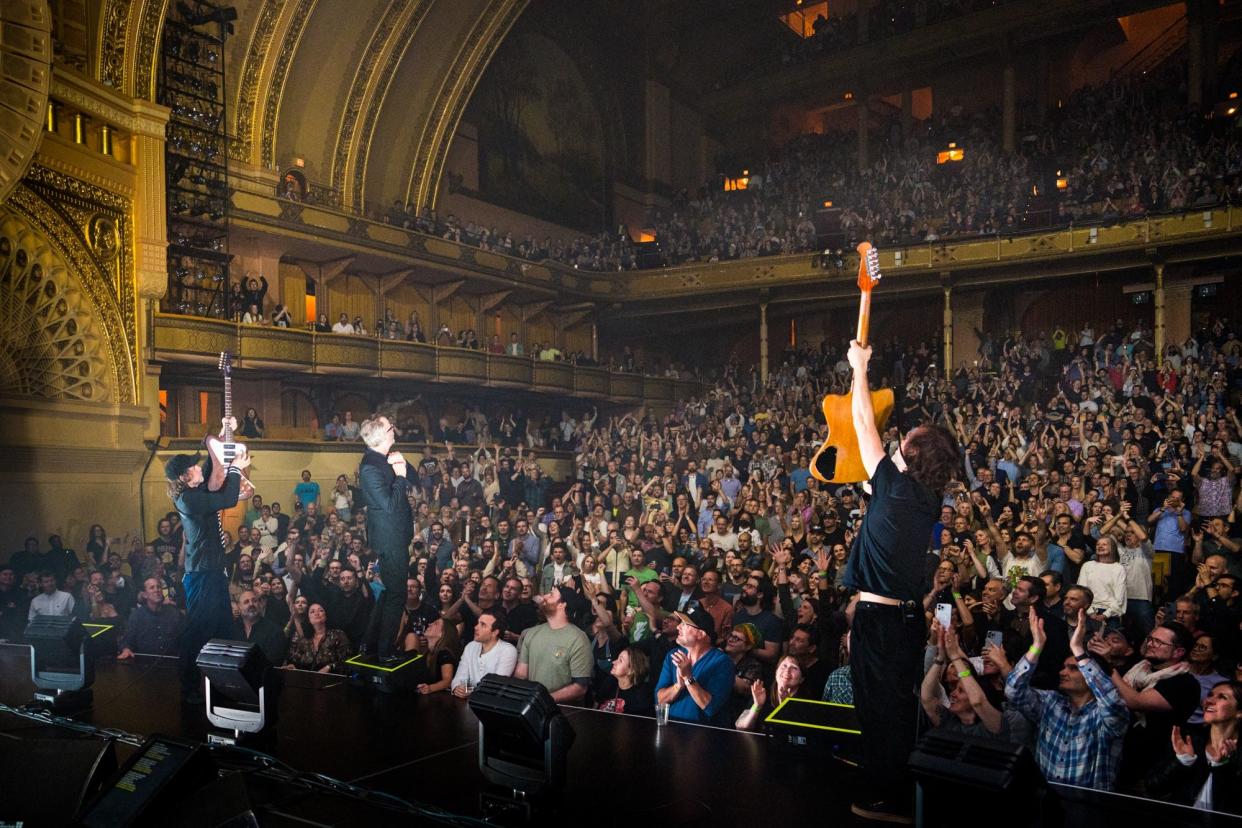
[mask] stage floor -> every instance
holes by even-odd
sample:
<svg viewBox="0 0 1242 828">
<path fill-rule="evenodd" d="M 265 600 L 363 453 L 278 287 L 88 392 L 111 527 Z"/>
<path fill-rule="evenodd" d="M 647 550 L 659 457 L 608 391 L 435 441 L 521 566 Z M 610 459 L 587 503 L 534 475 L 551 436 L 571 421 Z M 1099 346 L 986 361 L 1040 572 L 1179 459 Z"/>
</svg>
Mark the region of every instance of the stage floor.
<svg viewBox="0 0 1242 828">
<path fill-rule="evenodd" d="M 570 754 L 566 789 L 556 805 L 563 816 L 587 820 L 594 826 L 724 826 L 855 824 L 848 810 L 856 771 L 842 763 L 808 752 L 779 747 L 776 740 L 762 735 L 675 723 L 662 728 L 652 719 L 564 707 L 577 736 Z M 285 670 L 275 742 L 264 749 L 299 770 L 317 772 L 460 814 L 480 816 L 479 793 L 484 783 L 478 768 L 477 720 L 464 701 L 443 693 L 428 697 L 387 695 L 352 685 L 343 677 Z M 180 705 L 175 659 L 139 657 L 132 662 L 98 661 L 93 708 L 77 719 L 145 736 L 159 733 L 202 741 L 209 730 L 203 710 Z M 1075 825 L 1141 819 L 1143 825 L 1158 819 L 1162 825 L 1239 825 L 1238 821 L 1129 797 L 1083 793 L 1060 787 Z M 30 700 L 29 651 L 25 646 L 0 645 L 0 701 L 16 706 Z M 265 824 L 295 824 L 300 817 L 342 825 L 352 824 L 348 810 L 310 793 L 289 797 Z M 0 724 L 0 734 L 17 727 L 7 715 Z"/>
</svg>

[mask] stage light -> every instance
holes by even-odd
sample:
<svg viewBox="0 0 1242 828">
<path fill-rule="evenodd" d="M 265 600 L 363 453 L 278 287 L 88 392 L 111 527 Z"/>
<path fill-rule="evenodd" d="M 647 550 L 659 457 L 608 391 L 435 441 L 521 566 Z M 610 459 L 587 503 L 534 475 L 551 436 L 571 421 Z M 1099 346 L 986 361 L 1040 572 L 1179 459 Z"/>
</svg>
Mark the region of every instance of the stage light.
<svg viewBox="0 0 1242 828">
<path fill-rule="evenodd" d="M 31 676 L 34 684 L 41 692 L 35 692 L 34 704 L 60 711 L 85 708 L 91 704 L 93 694 L 90 689 L 95 677 L 93 660 L 87 657 L 86 644 L 89 637 L 81 622 L 70 616 L 37 615 L 26 627 L 24 638 L 31 647 Z"/>
<path fill-rule="evenodd" d="M 479 720 L 479 767 L 486 780 L 522 795 L 538 795 L 558 791 L 564 787 L 568 754 L 576 734 L 544 686 L 534 682 L 490 674 L 484 677 L 469 697 L 469 706 Z"/>
<path fill-rule="evenodd" d="M 243 733 L 258 733 L 275 720 L 275 676 L 267 659 L 257 645 L 250 642 L 213 639 L 204 645 L 195 662 L 206 679 L 206 717 L 216 727 L 233 731 L 233 740 L 217 736 L 209 737 L 211 741 L 231 743 Z"/>
</svg>

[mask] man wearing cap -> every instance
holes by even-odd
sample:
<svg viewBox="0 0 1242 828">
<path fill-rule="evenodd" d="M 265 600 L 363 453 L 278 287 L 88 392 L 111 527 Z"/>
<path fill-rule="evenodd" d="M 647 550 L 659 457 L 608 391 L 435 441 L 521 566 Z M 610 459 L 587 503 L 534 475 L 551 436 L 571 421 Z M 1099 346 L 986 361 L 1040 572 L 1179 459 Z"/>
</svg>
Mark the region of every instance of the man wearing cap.
<svg viewBox="0 0 1242 828">
<path fill-rule="evenodd" d="M 669 719 L 728 727 L 728 710 L 735 677 L 734 663 L 726 654 L 713 646 L 716 636 L 714 618 L 695 602 L 684 611 L 673 614 L 679 622 L 676 647 L 665 657 L 656 690 L 656 704 L 669 704 Z"/>
<path fill-rule="evenodd" d="M 184 538 L 185 573 L 183 579 L 187 612 L 181 640 L 180 667 L 183 698 L 189 704 L 201 703 L 200 677 L 196 660 L 203 645 L 212 638 L 231 638 L 233 627 L 232 610 L 224 564 L 224 544 L 219 511 L 235 506 L 239 499 L 242 470 L 250 465 L 250 456 L 243 452 L 234 458 L 226 470 L 225 483 L 219 491 L 211 492 L 204 484 L 204 473 L 196 455 L 180 454 L 167 461 L 165 468 L 169 496 L 180 515 Z M 236 418 L 227 417 L 222 420 L 223 427 L 236 429 Z"/>
</svg>

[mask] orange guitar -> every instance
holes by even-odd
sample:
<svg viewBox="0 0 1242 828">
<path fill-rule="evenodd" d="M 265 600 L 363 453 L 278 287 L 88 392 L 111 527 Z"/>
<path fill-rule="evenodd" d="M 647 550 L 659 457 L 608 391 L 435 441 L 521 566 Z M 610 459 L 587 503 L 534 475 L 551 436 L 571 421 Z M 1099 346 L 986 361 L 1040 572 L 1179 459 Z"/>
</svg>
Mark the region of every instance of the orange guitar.
<svg viewBox="0 0 1242 828">
<path fill-rule="evenodd" d="M 815 454 L 809 469 L 814 477 L 821 482 L 842 484 L 860 482 L 868 479 L 860 454 L 852 414 L 852 394 L 824 396 L 822 408 L 829 430 L 827 439 Z M 869 242 L 861 242 L 857 248 L 860 258 L 857 283 L 861 293 L 856 340 L 867 345 L 872 289 L 881 278 L 877 252 Z M 877 429 L 882 432 L 894 405 L 894 394 L 890 388 L 870 391 Z"/>
</svg>

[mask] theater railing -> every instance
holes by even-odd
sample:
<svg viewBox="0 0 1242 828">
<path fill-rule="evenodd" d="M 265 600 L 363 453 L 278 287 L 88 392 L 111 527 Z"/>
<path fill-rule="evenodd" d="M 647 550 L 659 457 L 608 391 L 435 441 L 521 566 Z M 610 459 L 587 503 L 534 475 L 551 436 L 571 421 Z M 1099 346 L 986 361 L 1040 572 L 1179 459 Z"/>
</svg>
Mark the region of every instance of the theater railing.
<svg viewBox="0 0 1242 828">
<path fill-rule="evenodd" d="M 390 378 L 505 388 L 514 388 L 577 397 L 597 398 L 622 403 L 641 403 L 667 409 L 677 401 L 703 395 L 704 386 L 696 380 L 653 377 L 557 362 L 548 362 L 457 348 L 285 328 L 271 328 L 182 315 L 157 313 L 154 320 L 152 349 L 154 362 L 214 364 L 222 350 L 235 354 L 234 365 L 240 369 L 278 369 L 285 373 Z"/>
<path fill-rule="evenodd" d="M 364 247 L 389 254 L 392 258 L 469 273 L 480 279 L 545 291 L 551 296 L 621 304 L 710 293 L 801 286 L 838 280 L 845 289 L 854 281 L 850 265 L 841 272 L 814 267 L 814 252 L 720 262 L 693 262 L 673 267 L 617 273 L 594 273 L 576 270 L 554 262 L 536 263 L 393 226 L 328 207 L 288 201 L 250 192 L 236 191 L 233 198 L 235 218 L 242 223 L 283 234 L 311 233 L 320 241 L 336 239 L 344 247 Z M 946 270 L 960 276 L 969 271 L 982 283 L 1019 273 L 1027 274 L 1036 262 L 1044 273 L 1050 265 L 1061 273 L 1134 266 L 1153 248 L 1164 260 L 1173 261 L 1185 250 L 1189 260 L 1220 255 L 1219 245 L 1242 234 L 1242 211 L 1226 205 L 1106 223 L 1099 221 L 1001 236 L 961 237 L 880 248 L 880 265 L 887 278 L 935 279 Z M 523 383 L 526 375 L 520 373 L 512 382 Z"/>
<path fill-rule="evenodd" d="M 1236 207 L 1221 206 L 1173 214 L 1153 215 L 1115 223 L 1096 222 L 1013 235 L 947 239 L 879 249 L 880 266 L 887 280 L 937 281 L 941 273 L 950 272 L 956 277 L 967 276 L 981 284 L 1019 274 L 1030 278 L 1037 263 L 1039 274 L 1052 275 L 1135 267 L 1158 259 L 1170 262 L 1217 258 L 1228 255 L 1242 235 L 1242 210 Z M 837 282 L 847 294 L 855 280 L 854 265 L 847 260 L 843 270 L 813 268 L 813 253 L 804 253 L 717 263 L 697 262 L 656 270 L 636 271 L 625 276 L 627 300 L 683 298 L 705 293 Z"/>
</svg>

